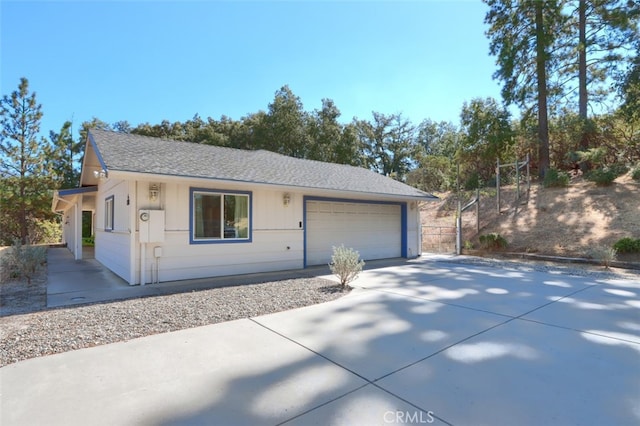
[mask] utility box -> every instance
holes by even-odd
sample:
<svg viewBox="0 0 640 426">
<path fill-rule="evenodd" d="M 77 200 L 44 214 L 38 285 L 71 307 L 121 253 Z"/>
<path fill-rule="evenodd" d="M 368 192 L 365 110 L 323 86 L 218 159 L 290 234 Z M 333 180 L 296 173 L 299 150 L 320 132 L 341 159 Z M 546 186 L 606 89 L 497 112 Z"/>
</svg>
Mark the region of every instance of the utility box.
<svg viewBox="0 0 640 426">
<path fill-rule="evenodd" d="M 139 222 L 139 238 L 141 243 L 145 243 L 164 242 L 165 226 L 165 210 L 139 210 L 138 220 Z"/>
</svg>

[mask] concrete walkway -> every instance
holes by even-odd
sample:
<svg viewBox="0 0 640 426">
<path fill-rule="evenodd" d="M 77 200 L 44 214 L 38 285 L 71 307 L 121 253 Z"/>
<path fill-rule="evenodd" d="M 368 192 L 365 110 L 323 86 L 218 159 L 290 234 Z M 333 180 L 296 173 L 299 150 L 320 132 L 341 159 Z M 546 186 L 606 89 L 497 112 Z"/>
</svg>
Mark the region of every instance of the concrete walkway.
<svg viewBox="0 0 640 426">
<path fill-rule="evenodd" d="M 302 270 L 283 271 L 268 273 L 261 273 L 157 283 L 152 284 L 131 286 L 123 279 L 107 269 L 97 260 L 90 258 L 76 261 L 72 253 L 67 248 L 49 248 L 47 254 L 48 262 L 47 307 L 52 308 L 149 296 L 163 295 L 225 286 L 258 283 L 285 279 L 324 275 L 329 273 L 328 267 L 315 267 Z M 371 262 L 371 267 L 378 267 L 389 263 L 390 261 Z M 402 260 L 393 260 L 396 264 Z"/>
<path fill-rule="evenodd" d="M 3 426 L 31 424 L 63 425 L 250 425 L 373 425 L 396 424 L 509 425 L 636 425 L 640 423 L 640 279 L 613 279 L 573 276 L 554 271 L 539 272 L 526 267 L 501 268 L 450 263 L 445 259 L 426 259 L 365 271 L 355 283 L 358 288 L 345 297 L 332 302 L 270 315 L 163 334 L 21 362 L 0 368 L 1 398 L 0 422 Z"/>
</svg>

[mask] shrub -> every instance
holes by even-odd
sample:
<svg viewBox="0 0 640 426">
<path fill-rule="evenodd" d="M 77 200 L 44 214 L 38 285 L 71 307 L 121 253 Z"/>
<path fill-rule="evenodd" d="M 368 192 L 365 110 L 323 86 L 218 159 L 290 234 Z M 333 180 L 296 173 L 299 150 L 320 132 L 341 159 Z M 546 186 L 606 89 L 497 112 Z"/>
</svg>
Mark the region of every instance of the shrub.
<svg viewBox="0 0 640 426">
<path fill-rule="evenodd" d="M 3 256 L 1 261 L 2 265 L 2 282 L 6 282 L 10 280 L 27 278 L 27 284 L 31 284 L 31 280 L 44 264 L 46 260 L 46 247 L 40 246 L 33 246 L 29 244 L 23 245 L 19 240 L 15 240 L 13 245 Z"/>
<path fill-rule="evenodd" d="M 640 164 L 639 164 L 635 166 L 632 171 L 631 174 L 632 179 L 637 180 L 635 181 L 640 181 Z"/>
<path fill-rule="evenodd" d="M 365 262 L 359 259 L 359 252 L 353 249 L 344 247 L 344 245 L 340 245 L 338 248 L 334 246 L 330 265 L 331 272 L 338 277 L 342 286 L 345 287 L 352 281 L 357 278 L 358 274 L 361 272 Z"/>
<path fill-rule="evenodd" d="M 543 186 L 546 188 L 555 187 L 568 187 L 570 178 L 568 173 L 556 170 L 557 169 L 549 169 L 545 174 L 543 182 Z"/>
<path fill-rule="evenodd" d="M 625 237 L 615 242 L 613 248 L 619 253 L 640 253 L 640 239 L 634 239 L 629 237 Z"/>
<path fill-rule="evenodd" d="M 598 246 L 590 249 L 590 257 L 599 261 L 601 265 L 608 269 L 613 261 L 617 260 L 617 251 L 614 247 Z"/>
<path fill-rule="evenodd" d="M 586 174 L 585 178 L 593 182 L 600 186 L 605 186 L 610 185 L 617 176 L 616 170 L 606 167 L 596 169 L 592 170 Z"/>
<path fill-rule="evenodd" d="M 497 250 L 501 249 L 506 248 L 508 244 L 505 238 L 500 235 L 496 233 L 492 233 L 488 234 L 479 236 L 479 241 L 482 247 L 489 250 Z"/>
</svg>

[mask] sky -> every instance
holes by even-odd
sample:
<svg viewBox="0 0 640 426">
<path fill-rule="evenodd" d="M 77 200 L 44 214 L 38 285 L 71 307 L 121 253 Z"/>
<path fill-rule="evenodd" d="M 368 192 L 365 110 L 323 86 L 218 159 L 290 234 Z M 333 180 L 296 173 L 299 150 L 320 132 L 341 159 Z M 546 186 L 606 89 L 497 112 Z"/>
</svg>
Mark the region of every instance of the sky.
<svg viewBox="0 0 640 426">
<path fill-rule="evenodd" d="M 354 118 L 372 119 L 372 111 L 388 114 L 400 113 L 416 125 L 425 119 L 458 123 L 462 104 L 478 97 L 500 98 L 500 86 L 491 78 L 496 69 L 495 58 L 490 56 L 484 16 L 488 7 L 479 0 L 365 1 L 148 1 L 56 1 L 0 0 L 0 89 L 3 96 L 17 89 L 21 77 L 26 77 L 42 108 L 41 135 L 48 135 L 50 130 L 59 131 L 64 121 L 73 120 L 75 133 L 83 122 L 96 117 L 108 123 L 125 120 L 131 124 L 185 121 L 196 115 L 218 119 L 224 115 L 235 120 L 267 108 L 280 88 L 286 84 L 300 98 L 306 111 L 320 110 L 323 98 L 332 99 L 343 115 L 339 119 L 346 124 Z"/>
</svg>

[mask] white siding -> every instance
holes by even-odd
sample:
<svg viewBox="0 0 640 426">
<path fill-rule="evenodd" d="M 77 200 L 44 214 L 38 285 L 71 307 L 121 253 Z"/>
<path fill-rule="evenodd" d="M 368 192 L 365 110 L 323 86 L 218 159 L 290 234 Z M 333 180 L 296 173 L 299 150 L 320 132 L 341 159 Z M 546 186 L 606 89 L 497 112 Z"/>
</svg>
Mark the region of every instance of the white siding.
<svg viewBox="0 0 640 426">
<path fill-rule="evenodd" d="M 96 198 L 95 231 L 95 258 L 101 263 L 128 282 L 130 266 L 129 258 L 130 254 L 130 246 L 129 242 L 131 238 L 129 212 L 130 206 L 126 204 L 129 196 L 129 182 L 110 179 L 100 185 Z M 105 231 L 105 199 L 110 196 L 114 196 L 114 208 L 113 231 Z"/>
<path fill-rule="evenodd" d="M 101 182 L 96 197 L 96 259 L 132 284 L 139 284 L 143 274 L 147 283 L 154 281 L 168 281 L 303 268 L 305 255 L 304 202 L 304 192 L 251 187 L 244 184 L 182 180 L 153 180 L 151 176 L 147 181 L 117 181 L 113 178 Z M 226 191 L 251 191 L 251 242 L 218 242 L 210 244 L 190 244 L 190 188 Z M 353 221 L 341 229 L 357 238 L 343 242 L 348 245 L 361 250 L 365 259 L 401 256 L 401 205 L 395 204 L 337 203 Z M 138 213 L 140 209 L 165 210 L 165 240 L 161 243 L 148 243 L 143 246 L 139 241 L 139 224 Z M 408 229 L 407 254 L 414 257 L 418 252 L 418 222 L 415 215 L 418 210 L 408 210 Z M 111 233 L 104 230 L 104 201 L 110 195 L 114 196 L 114 229 Z M 149 186 L 156 183 L 160 189 L 157 201 L 149 198 Z M 153 254 L 156 247 L 160 247 L 161 255 L 157 260 Z M 288 194 L 289 204 L 284 203 L 284 194 Z M 160 273 L 156 277 L 156 266 Z M 140 259 L 144 250 L 145 258 Z"/>
<path fill-rule="evenodd" d="M 145 245 L 145 262 L 140 262 L 141 253 L 139 239 L 139 232 L 136 232 L 136 268 L 135 275 L 139 283 L 141 263 L 144 264 L 146 281 L 150 283 L 152 278 L 167 281 L 303 268 L 303 261 L 302 194 L 289 192 L 290 203 L 286 207 L 283 202 L 284 192 L 217 184 L 204 185 L 200 182 L 180 184 L 172 182 L 161 185 L 160 200 L 155 204 L 148 199 L 148 182 L 138 182 L 136 187 L 138 195 L 136 209 L 165 209 L 165 241 L 161 243 L 152 243 Z M 200 188 L 225 191 L 252 191 L 252 241 L 205 244 L 190 244 L 189 213 L 190 201 L 190 188 Z M 156 260 L 154 254 L 154 247 L 161 247 L 162 256 Z M 156 277 L 156 261 L 158 268 L 158 277 Z"/>
</svg>

